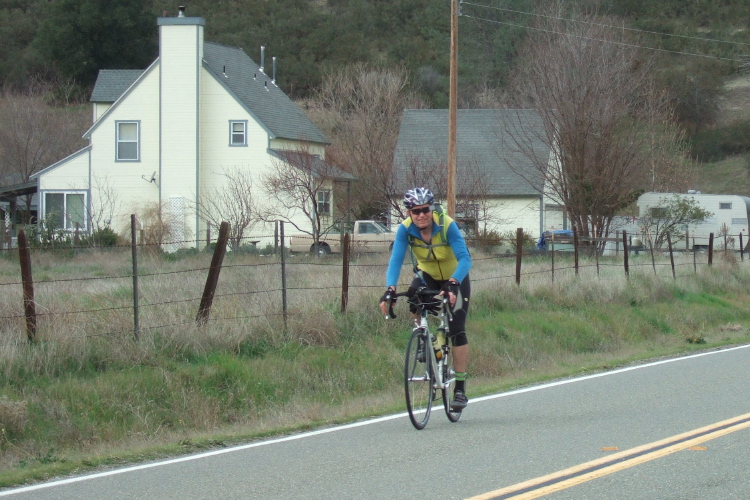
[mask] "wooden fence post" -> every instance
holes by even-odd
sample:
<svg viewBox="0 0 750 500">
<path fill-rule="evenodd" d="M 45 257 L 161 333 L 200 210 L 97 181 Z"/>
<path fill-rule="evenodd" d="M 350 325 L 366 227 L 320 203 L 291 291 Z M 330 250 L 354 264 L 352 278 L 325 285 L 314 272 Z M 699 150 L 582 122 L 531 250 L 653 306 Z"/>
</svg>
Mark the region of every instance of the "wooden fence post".
<svg viewBox="0 0 750 500">
<path fill-rule="evenodd" d="M 552 283 L 554 283 L 555 277 L 555 260 L 554 229 L 553 231 L 550 240 L 550 248 L 549 252 L 551 257 L 551 277 Z"/>
<path fill-rule="evenodd" d="M 578 276 L 579 272 L 579 243 L 577 229 L 575 228 L 573 229 L 574 251 L 574 257 L 575 275 Z"/>
<path fill-rule="evenodd" d="M 282 290 L 282 312 L 285 332 L 287 329 L 287 296 L 286 277 L 285 256 L 286 252 L 284 240 L 284 221 L 278 221 L 279 227 L 279 237 L 281 257 L 281 268 Z"/>
<path fill-rule="evenodd" d="M 670 258 L 671 266 L 673 277 L 674 278 L 676 278 L 674 259 L 672 244 L 671 240 L 671 236 L 669 232 L 667 232 L 667 239 Z"/>
<path fill-rule="evenodd" d="M 131 213 L 131 249 L 132 263 L 133 285 L 133 296 L 134 318 L 134 338 L 137 342 L 139 339 L 140 328 L 139 323 L 139 295 L 138 276 L 137 253 L 137 242 L 136 238 L 137 234 L 136 221 L 136 215 Z"/>
<path fill-rule="evenodd" d="M 523 229 L 521 228 L 517 228 L 516 243 L 516 284 L 520 286 L 521 274 L 522 251 Z"/>
<path fill-rule="evenodd" d="M 33 343 L 36 339 L 37 327 L 37 320 L 35 308 L 34 291 L 30 253 L 26 236 L 24 230 L 19 230 L 17 242 L 18 242 L 19 254 L 22 278 L 23 297 L 26 325 L 26 330 L 28 341 Z"/>
<path fill-rule="evenodd" d="M 348 232 L 343 234 L 342 241 L 342 281 L 341 304 L 341 312 L 345 313 L 347 308 L 348 300 L 349 270 L 350 248 L 350 235 Z"/>
<path fill-rule="evenodd" d="M 743 239 L 743 235 L 741 232 L 739 235 L 739 241 L 740 251 L 741 261 L 744 261 L 744 254 Z"/>
<path fill-rule="evenodd" d="M 623 230 L 622 237 L 623 242 L 624 264 L 624 268 L 626 276 L 629 280 L 629 252 L 627 236 L 627 231 Z"/>
<path fill-rule="evenodd" d="M 713 255 L 714 238 L 714 234 L 712 231 L 709 236 L 708 260 L 708 265 L 712 267 Z"/>
<path fill-rule="evenodd" d="M 275 221 L 274 228 L 274 253 L 277 254 L 279 250 L 279 227 L 280 221 Z"/>
<path fill-rule="evenodd" d="M 203 294 L 196 318 L 196 323 L 203 325 L 207 322 L 215 293 L 227 244 L 229 231 L 229 223 L 223 220 L 220 227 L 217 241 Z"/>
</svg>

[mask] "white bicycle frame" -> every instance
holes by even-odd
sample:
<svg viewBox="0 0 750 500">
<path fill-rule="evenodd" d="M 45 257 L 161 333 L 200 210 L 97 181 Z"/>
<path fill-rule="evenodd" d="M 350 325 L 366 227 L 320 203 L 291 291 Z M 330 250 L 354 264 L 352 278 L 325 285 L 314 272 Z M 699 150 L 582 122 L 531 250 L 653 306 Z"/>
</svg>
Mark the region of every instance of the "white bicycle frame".
<svg viewBox="0 0 750 500">
<path fill-rule="evenodd" d="M 449 374 L 448 380 L 443 380 L 443 369 L 449 349 L 447 334 L 445 338 L 446 342 L 441 348 L 443 349 L 443 356 L 438 360 L 432 345 L 432 334 L 430 330 L 427 318 L 428 312 L 423 309 L 420 318 L 415 318 L 413 332 L 420 330 L 424 330 L 425 340 L 425 353 L 429 352 L 430 365 L 435 376 L 433 385 L 433 389 L 437 390 L 441 390 L 447 387 L 455 381 L 455 372 Z M 448 327 L 446 319 L 447 315 L 448 299 L 444 297 L 441 305 L 440 322 L 437 331 L 442 331 L 447 333 Z M 412 378 L 413 381 L 428 380 L 428 374 L 425 373 L 424 378 Z"/>
</svg>

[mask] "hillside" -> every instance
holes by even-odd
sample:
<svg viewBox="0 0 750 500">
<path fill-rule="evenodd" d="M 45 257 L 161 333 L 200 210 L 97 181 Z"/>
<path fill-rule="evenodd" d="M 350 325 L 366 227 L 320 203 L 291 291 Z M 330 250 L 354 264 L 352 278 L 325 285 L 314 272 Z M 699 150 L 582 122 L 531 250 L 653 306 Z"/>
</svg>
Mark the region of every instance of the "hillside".
<svg viewBox="0 0 750 500">
<path fill-rule="evenodd" d="M 704 193 L 726 193 L 750 196 L 750 154 L 746 152 L 738 154 L 731 155 L 723 159 L 699 164 L 699 178 L 694 188 Z M 719 111 L 716 121 L 716 128 L 737 126 L 736 125 L 750 122 L 750 76 L 738 76 L 728 80 L 724 86 L 722 95 L 719 101 Z"/>
</svg>

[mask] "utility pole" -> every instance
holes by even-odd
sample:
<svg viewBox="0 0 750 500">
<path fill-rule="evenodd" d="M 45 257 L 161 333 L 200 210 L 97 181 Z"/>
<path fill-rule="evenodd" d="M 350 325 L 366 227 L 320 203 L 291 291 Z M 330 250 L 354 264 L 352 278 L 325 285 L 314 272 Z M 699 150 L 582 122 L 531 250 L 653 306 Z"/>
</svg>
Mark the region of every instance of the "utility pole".
<svg viewBox="0 0 750 500">
<path fill-rule="evenodd" d="M 456 209 L 456 149 L 457 81 L 457 50 L 458 28 L 459 0 L 451 0 L 451 25 L 450 48 L 450 79 L 449 102 L 449 128 L 448 151 L 447 200 L 447 211 L 450 217 L 455 217 Z"/>
</svg>

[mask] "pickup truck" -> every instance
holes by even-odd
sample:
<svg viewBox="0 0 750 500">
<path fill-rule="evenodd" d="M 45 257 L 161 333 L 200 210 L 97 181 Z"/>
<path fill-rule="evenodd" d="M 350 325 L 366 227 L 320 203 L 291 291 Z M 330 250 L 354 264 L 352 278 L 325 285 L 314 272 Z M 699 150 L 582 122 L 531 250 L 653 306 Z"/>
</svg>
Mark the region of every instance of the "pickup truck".
<svg viewBox="0 0 750 500">
<path fill-rule="evenodd" d="M 353 225 L 354 230 L 350 231 L 351 252 L 387 252 L 391 250 L 396 233 L 390 231 L 379 222 L 371 220 L 356 220 Z M 339 228 L 335 228 L 321 235 L 318 247 L 315 247 L 313 237 L 309 235 L 297 235 L 289 237 L 288 249 L 293 252 L 305 252 L 316 253 L 321 256 L 333 253 L 338 253 L 341 249 L 342 237 Z"/>
</svg>

